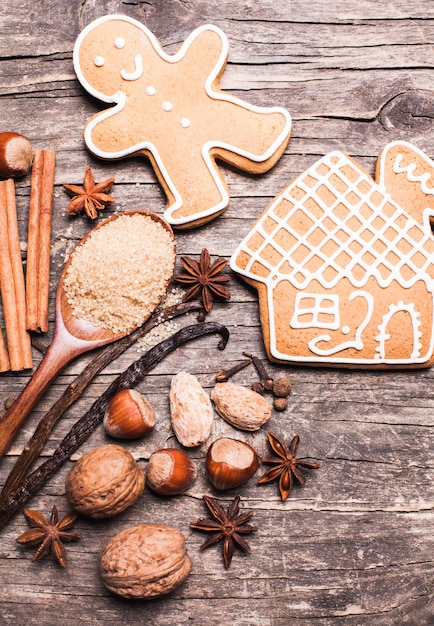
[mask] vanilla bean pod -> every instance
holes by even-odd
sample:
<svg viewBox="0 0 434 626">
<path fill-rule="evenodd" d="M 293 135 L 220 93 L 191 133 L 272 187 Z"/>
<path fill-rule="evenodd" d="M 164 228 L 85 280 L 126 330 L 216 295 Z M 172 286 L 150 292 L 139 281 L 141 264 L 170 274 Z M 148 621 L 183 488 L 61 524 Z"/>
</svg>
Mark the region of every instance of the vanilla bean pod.
<svg viewBox="0 0 434 626">
<path fill-rule="evenodd" d="M 113 396 L 122 389 L 131 388 L 138 384 L 148 372 L 158 365 L 167 355 L 175 350 L 180 346 L 204 335 L 216 333 L 221 335 L 221 339 L 218 345 L 219 349 L 224 349 L 229 337 L 229 331 L 224 325 L 214 322 L 205 322 L 183 328 L 167 339 L 157 344 L 131 365 L 113 381 L 103 394 L 96 400 L 88 411 L 73 426 L 50 458 L 43 463 L 24 479 L 19 486 L 12 491 L 0 507 L 0 528 L 4 527 L 8 521 L 54 474 L 61 466 L 86 440 L 102 421 L 108 404 Z"/>
<path fill-rule="evenodd" d="M 160 324 L 186 313 L 203 308 L 198 301 L 189 303 L 181 303 L 156 312 L 142 326 L 132 333 L 105 347 L 84 369 L 65 390 L 62 395 L 40 421 L 34 433 L 23 449 L 7 478 L 0 495 L 0 507 L 7 499 L 9 494 L 14 490 L 29 471 L 38 457 L 58 420 L 72 403 L 76 401 L 94 378 L 111 362 L 117 358 L 137 341 L 141 337 Z"/>
</svg>

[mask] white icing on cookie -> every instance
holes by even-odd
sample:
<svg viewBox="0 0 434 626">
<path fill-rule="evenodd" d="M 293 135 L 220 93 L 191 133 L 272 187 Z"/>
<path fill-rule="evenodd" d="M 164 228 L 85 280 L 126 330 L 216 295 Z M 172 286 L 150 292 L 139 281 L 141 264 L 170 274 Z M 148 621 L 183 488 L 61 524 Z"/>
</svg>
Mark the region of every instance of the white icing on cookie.
<svg viewBox="0 0 434 626">
<path fill-rule="evenodd" d="M 135 69 L 131 72 L 128 72 L 124 69 L 121 70 L 121 75 L 124 80 L 130 81 L 134 81 L 140 79 L 143 73 L 143 62 L 141 54 L 137 54 L 134 58 Z"/>
<path fill-rule="evenodd" d="M 347 341 L 327 349 L 318 347 L 318 343 L 323 342 L 330 342 L 332 338 L 328 335 L 322 335 L 317 337 L 309 342 L 308 346 L 312 353 L 321 356 L 330 356 L 349 348 L 353 348 L 360 351 L 365 347 L 362 338 L 363 332 L 371 319 L 374 309 L 374 299 L 372 295 L 364 291 L 354 291 L 349 297 L 349 302 L 360 297 L 366 300 L 367 310 L 365 317 L 362 322 L 356 330 L 355 336 L 354 340 Z M 344 326 L 341 332 L 344 334 L 349 334 L 343 331 L 349 327 Z"/>
<path fill-rule="evenodd" d="M 296 295 L 293 315 L 290 322 L 291 328 L 310 328 L 312 327 L 333 330 L 339 329 L 340 325 L 339 300 L 338 296 L 332 294 L 325 296 L 308 292 L 298 292 Z"/>
<path fill-rule="evenodd" d="M 105 102 L 116 105 L 92 118 L 85 127 L 84 140 L 90 151 L 97 156 L 106 159 L 119 159 L 133 154 L 147 152 L 151 153 L 156 166 L 168 189 L 167 195 L 172 200 L 165 212 L 165 217 L 172 225 L 179 226 L 200 220 L 206 220 L 225 209 L 229 201 L 229 196 L 225 183 L 216 166 L 214 157 L 210 155 L 215 148 L 243 157 L 254 163 L 263 163 L 271 159 L 288 140 L 291 129 L 291 119 L 287 110 L 280 107 L 261 107 L 249 104 L 225 92 L 215 90 L 213 86 L 218 80 L 228 56 L 228 41 L 225 35 L 217 26 L 205 25 L 197 29 L 190 34 L 175 54 L 171 55 L 165 53 L 154 35 L 142 24 L 134 19 L 124 15 L 108 15 L 99 18 L 90 24 L 79 34 L 74 47 L 73 59 L 75 72 L 81 84 L 93 96 Z M 121 112 L 128 104 L 128 97 L 120 88 L 106 94 L 93 86 L 86 77 L 80 64 L 80 48 L 85 38 L 98 26 L 117 20 L 128 23 L 141 30 L 153 48 L 153 53 L 166 62 L 174 65 L 183 60 L 194 41 L 207 31 L 217 34 L 221 42 L 221 47 L 218 58 L 204 83 L 204 90 L 212 101 L 224 101 L 258 114 L 279 114 L 282 118 L 281 132 L 277 131 L 261 154 L 257 154 L 222 141 L 217 137 L 211 141 L 204 143 L 199 149 L 221 199 L 214 205 L 184 217 L 174 216 L 184 206 L 183 198 L 161 156 L 158 147 L 150 140 L 140 140 L 127 148 L 110 152 L 100 148 L 93 142 L 93 133 L 96 126 Z M 122 77 L 126 80 L 140 80 L 143 70 L 138 68 L 138 60 L 136 55 L 135 59 L 136 69 L 132 72 L 122 71 Z M 187 128 L 193 120 L 196 128 L 196 121 L 186 117 L 181 120 L 181 128 Z M 156 89 L 160 93 L 164 87 L 156 84 Z M 143 84 L 143 90 L 150 95 L 147 86 Z"/>
<path fill-rule="evenodd" d="M 408 313 L 410 317 L 413 335 L 412 350 L 411 358 L 416 359 L 420 357 L 420 353 L 422 346 L 420 339 L 422 335 L 420 328 L 421 324 L 420 319 L 420 313 L 415 311 L 414 303 L 404 304 L 401 300 L 397 305 L 391 304 L 387 313 L 383 316 L 381 325 L 378 328 L 379 333 L 376 338 L 378 340 L 379 344 L 376 349 L 378 353 L 378 358 L 385 359 L 385 345 L 390 336 L 387 332 L 387 327 L 389 322 L 396 313 L 400 311 L 404 311 Z"/>
<path fill-rule="evenodd" d="M 281 361 L 369 365 L 426 363 L 432 357 L 434 348 L 434 322 L 432 313 L 434 298 L 434 240 L 429 221 L 434 212 L 434 189 L 427 184 L 434 172 L 434 162 L 416 148 L 404 142 L 393 142 L 383 150 L 378 163 L 378 183 L 374 182 L 354 161 L 341 152 L 333 152 L 322 158 L 291 184 L 273 201 L 235 251 L 230 261 L 231 268 L 248 279 L 266 285 L 266 292 L 271 356 Z M 406 175 L 409 182 L 418 182 L 427 199 L 419 221 L 393 200 L 385 184 L 385 171 Z M 298 333 L 308 336 L 305 355 L 283 353 L 277 348 L 275 291 L 284 280 L 288 286 L 286 290 L 294 293 L 294 300 L 288 311 L 287 333 L 295 346 L 300 339 Z M 386 344 L 390 337 L 387 330 L 390 319 L 401 310 L 408 314 L 412 330 L 408 338 L 409 356 L 401 358 L 387 356 Z M 344 355 L 347 348 L 363 352 L 365 342 L 364 333 L 374 315 L 382 312 L 382 322 L 369 339 L 376 347 L 374 353 L 357 357 Z M 347 303 L 361 297 L 365 303 L 352 309 L 361 317 L 356 328 L 345 319 Z M 425 289 L 426 295 L 419 310 L 411 299 L 417 286 L 419 295 Z M 393 301 L 394 293 L 408 292 L 409 303 Z M 382 289 L 382 296 L 374 298 L 367 288 L 371 284 Z M 338 333 L 349 336 L 348 341 L 340 342 Z M 403 153 L 411 165 L 402 166 Z M 320 329 L 329 329 L 333 334 L 319 334 Z M 346 293 L 348 284 L 355 290 L 350 294 Z"/>
<path fill-rule="evenodd" d="M 406 166 L 402 167 L 400 165 L 402 161 L 404 155 L 401 153 L 396 156 L 395 161 L 393 165 L 393 169 L 395 173 L 405 173 L 409 181 L 414 182 L 420 182 L 422 192 L 426 194 L 434 195 L 434 187 L 430 187 L 426 184 L 432 179 L 432 174 L 428 172 L 425 172 L 419 175 L 415 175 L 414 173 L 418 167 L 416 163 L 411 163 Z"/>
</svg>

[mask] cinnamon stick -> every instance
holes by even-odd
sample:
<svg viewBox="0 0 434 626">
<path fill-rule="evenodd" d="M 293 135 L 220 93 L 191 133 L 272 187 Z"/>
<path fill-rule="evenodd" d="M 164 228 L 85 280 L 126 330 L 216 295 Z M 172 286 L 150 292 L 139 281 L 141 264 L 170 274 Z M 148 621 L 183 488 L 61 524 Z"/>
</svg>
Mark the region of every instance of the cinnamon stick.
<svg viewBox="0 0 434 626">
<path fill-rule="evenodd" d="M 37 312 L 38 262 L 39 232 L 39 208 L 43 167 L 43 150 L 35 150 L 34 152 L 31 176 L 30 198 L 29 205 L 28 228 L 27 254 L 26 273 L 26 298 L 27 312 L 26 325 L 29 330 L 35 330 L 37 327 Z"/>
<path fill-rule="evenodd" d="M 2 299 L 8 350 L 11 370 L 16 371 L 32 367 L 32 357 L 30 337 L 26 329 L 26 305 L 24 276 L 21 257 L 15 196 L 15 187 L 12 179 L 0 182 L 0 287 Z"/>
<path fill-rule="evenodd" d="M 50 150 L 34 150 L 31 183 L 29 215 L 26 284 L 27 318 L 27 329 L 40 332 L 48 332 L 48 314 L 49 290 L 51 229 L 52 219 L 52 206 L 55 166 L 55 152 Z"/>
<path fill-rule="evenodd" d="M 25 284 L 19 237 L 14 181 L 11 179 L 6 181 L 7 203 L 8 231 L 9 249 L 12 267 L 13 283 L 14 281 L 18 316 L 17 321 L 19 333 L 20 347 L 22 361 L 20 369 L 28 369 L 32 368 L 32 351 L 30 334 L 26 331 L 26 307 Z"/>
<path fill-rule="evenodd" d="M 1 328 L 0 330 L 0 372 L 4 372 L 10 370 L 10 362 L 9 357 Z"/>
</svg>

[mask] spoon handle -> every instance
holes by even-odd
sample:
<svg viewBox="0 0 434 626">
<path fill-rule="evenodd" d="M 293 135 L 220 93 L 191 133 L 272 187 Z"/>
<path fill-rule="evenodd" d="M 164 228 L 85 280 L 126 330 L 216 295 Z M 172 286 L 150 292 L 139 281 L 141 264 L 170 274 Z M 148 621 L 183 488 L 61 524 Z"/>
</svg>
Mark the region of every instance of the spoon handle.
<svg viewBox="0 0 434 626">
<path fill-rule="evenodd" d="M 75 347 L 61 344 L 60 342 L 53 341 L 35 372 L 26 386 L 10 408 L 0 419 L 0 458 L 2 458 L 16 436 L 18 430 L 29 414 L 33 407 L 40 398 L 59 372 L 68 364 L 77 353 Z"/>
</svg>

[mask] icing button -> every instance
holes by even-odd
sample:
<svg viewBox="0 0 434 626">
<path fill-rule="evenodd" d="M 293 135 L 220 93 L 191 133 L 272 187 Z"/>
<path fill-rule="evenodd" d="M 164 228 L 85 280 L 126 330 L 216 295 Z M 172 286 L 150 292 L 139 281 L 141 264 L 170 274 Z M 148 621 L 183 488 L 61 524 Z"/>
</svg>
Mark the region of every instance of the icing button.
<svg viewBox="0 0 434 626">
<path fill-rule="evenodd" d="M 181 125 L 183 128 L 187 128 L 189 127 L 191 123 L 189 119 L 184 117 L 184 118 L 181 119 Z"/>
<path fill-rule="evenodd" d="M 156 90 L 155 87 L 151 86 L 147 86 L 149 87 L 146 87 L 146 93 L 151 96 L 156 94 Z"/>
<path fill-rule="evenodd" d="M 162 108 L 166 111 L 171 111 L 173 108 L 173 106 L 171 102 L 170 101 L 166 101 L 162 104 Z"/>
</svg>

